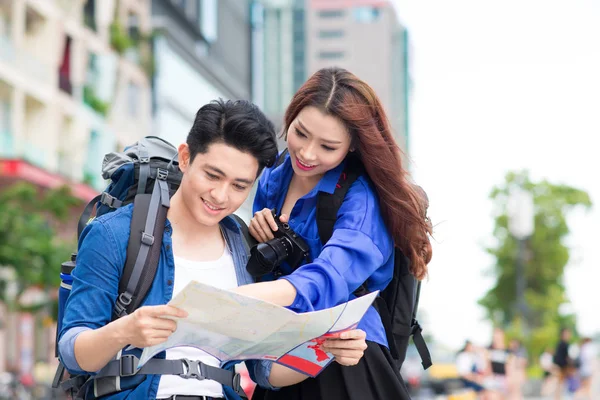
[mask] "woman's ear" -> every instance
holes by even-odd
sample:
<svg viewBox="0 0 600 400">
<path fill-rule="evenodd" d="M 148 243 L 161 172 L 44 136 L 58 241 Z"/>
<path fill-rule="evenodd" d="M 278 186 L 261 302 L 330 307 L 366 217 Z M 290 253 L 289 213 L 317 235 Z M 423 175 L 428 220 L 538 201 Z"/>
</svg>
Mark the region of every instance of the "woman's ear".
<svg viewBox="0 0 600 400">
<path fill-rule="evenodd" d="M 187 143 L 182 143 L 178 148 L 178 157 L 179 167 L 182 172 L 185 173 L 189 166 L 190 162 L 190 152 Z"/>
</svg>

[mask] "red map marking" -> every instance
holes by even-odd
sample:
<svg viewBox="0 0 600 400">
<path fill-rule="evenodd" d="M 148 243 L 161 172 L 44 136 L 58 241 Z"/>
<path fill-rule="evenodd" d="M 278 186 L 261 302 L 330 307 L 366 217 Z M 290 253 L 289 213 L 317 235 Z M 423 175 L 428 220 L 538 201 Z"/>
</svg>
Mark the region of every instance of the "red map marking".
<svg viewBox="0 0 600 400">
<path fill-rule="evenodd" d="M 315 353 L 316 359 L 317 357 L 317 362 L 321 362 L 326 360 L 329 358 L 326 352 L 324 352 L 321 348 L 326 339 L 324 338 L 318 338 L 311 341 L 316 343 L 313 345 L 309 345 L 308 348 L 313 349 Z"/>
</svg>

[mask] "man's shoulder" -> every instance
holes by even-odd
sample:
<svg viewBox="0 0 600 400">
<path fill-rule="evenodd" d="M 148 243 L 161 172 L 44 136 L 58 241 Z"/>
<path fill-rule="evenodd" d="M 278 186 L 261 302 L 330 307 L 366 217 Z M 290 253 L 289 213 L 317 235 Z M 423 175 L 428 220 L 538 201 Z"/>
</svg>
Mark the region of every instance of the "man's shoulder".
<svg viewBox="0 0 600 400">
<path fill-rule="evenodd" d="M 129 204 L 121 207 L 111 212 L 101 215 L 94 220 L 106 225 L 113 225 L 118 224 L 129 223 L 131 220 L 133 212 L 133 203 Z"/>
<path fill-rule="evenodd" d="M 113 211 L 102 215 L 93 219 L 90 223 L 90 225 L 102 226 L 106 230 L 116 236 L 129 235 L 130 225 L 133 212 L 133 204 L 129 204 Z"/>
</svg>

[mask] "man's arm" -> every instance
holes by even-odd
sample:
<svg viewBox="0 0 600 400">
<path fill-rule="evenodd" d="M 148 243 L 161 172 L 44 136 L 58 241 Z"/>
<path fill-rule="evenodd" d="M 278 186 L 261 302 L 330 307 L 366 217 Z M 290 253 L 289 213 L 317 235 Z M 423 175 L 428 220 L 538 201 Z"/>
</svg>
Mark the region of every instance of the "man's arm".
<svg viewBox="0 0 600 400">
<path fill-rule="evenodd" d="M 76 268 L 73 272 L 73 286 L 66 305 L 59 341 L 59 353 L 62 361 L 69 371 L 77 373 L 98 371 L 127 344 L 142 347 L 163 342 L 176 328 L 176 323 L 171 319 L 160 318 L 164 316 L 181 317 L 187 313 L 169 306 L 142 307 L 130 315 L 111 322 L 112 312 L 118 289 L 121 272 L 125 257 L 127 242 L 123 237 L 114 235 L 112 228 L 97 220 L 87 225 L 81 236 Z"/>
<path fill-rule="evenodd" d="M 164 342 L 176 329 L 177 325 L 175 321 L 164 317 L 169 316 L 179 318 L 187 317 L 187 312 L 168 305 L 148 306 L 140 308 L 133 313 L 112 322 L 103 327 L 93 330 L 88 330 L 80 333 L 75 340 L 74 349 L 76 361 L 83 371 L 97 371 L 104 367 L 122 348 L 129 344 L 139 348 L 153 346 Z"/>
</svg>

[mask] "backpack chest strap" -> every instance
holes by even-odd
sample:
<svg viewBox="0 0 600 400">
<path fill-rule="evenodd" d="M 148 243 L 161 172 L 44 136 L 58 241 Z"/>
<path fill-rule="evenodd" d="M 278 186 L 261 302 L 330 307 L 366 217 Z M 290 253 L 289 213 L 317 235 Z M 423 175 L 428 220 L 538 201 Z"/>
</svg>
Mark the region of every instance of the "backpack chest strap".
<svg viewBox="0 0 600 400">
<path fill-rule="evenodd" d="M 235 372 L 208 365 L 201 362 L 187 359 L 170 360 L 164 359 L 152 359 L 138 369 L 139 359 L 133 355 L 124 355 L 119 358 L 111 361 L 94 376 L 82 385 L 80 381 L 75 382 L 79 377 L 74 378 L 73 383 L 69 381 L 63 382 L 62 386 L 65 390 L 79 386 L 79 395 L 84 396 L 88 386 L 94 381 L 98 382 L 107 381 L 102 384 L 104 386 L 113 382 L 110 378 L 120 377 L 121 378 L 131 377 L 139 375 L 175 375 L 185 379 L 196 379 L 201 381 L 206 379 L 216 381 L 222 385 L 232 387 L 236 393 L 245 398 L 246 396 L 241 385 L 241 376 Z M 110 392 L 119 391 L 119 389 L 114 388 Z"/>
</svg>

